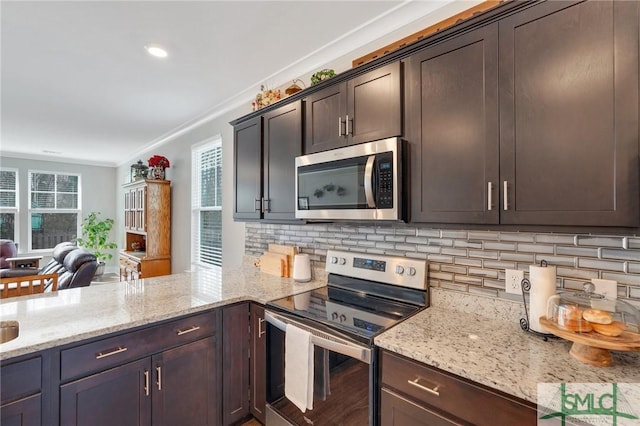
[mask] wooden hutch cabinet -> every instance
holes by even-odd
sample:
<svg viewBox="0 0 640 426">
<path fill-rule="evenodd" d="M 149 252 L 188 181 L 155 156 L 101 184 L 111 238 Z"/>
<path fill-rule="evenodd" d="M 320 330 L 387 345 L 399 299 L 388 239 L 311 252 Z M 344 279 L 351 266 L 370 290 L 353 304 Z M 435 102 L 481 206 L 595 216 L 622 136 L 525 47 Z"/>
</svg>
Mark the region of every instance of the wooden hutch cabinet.
<svg viewBox="0 0 640 426">
<path fill-rule="evenodd" d="M 124 185 L 124 211 L 125 247 L 120 253 L 120 280 L 131 280 L 171 274 L 171 182 L 167 180 L 141 180 Z"/>
</svg>

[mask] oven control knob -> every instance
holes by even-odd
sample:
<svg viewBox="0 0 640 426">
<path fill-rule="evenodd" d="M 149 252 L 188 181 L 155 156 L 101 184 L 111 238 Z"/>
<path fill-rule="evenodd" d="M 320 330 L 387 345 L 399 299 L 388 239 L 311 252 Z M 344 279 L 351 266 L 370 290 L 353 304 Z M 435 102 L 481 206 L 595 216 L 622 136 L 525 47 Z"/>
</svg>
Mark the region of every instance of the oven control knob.
<svg viewBox="0 0 640 426">
<path fill-rule="evenodd" d="M 396 274 L 401 275 L 404 273 L 404 267 L 400 265 L 397 265 L 395 270 Z"/>
<path fill-rule="evenodd" d="M 408 275 L 411 276 L 415 276 L 416 274 L 416 269 L 413 267 L 409 267 L 407 271 Z"/>
<path fill-rule="evenodd" d="M 333 255 L 330 259 L 330 263 L 335 264 L 339 263 L 338 262 L 338 258 L 334 256 Z"/>
<path fill-rule="evenodd" d="M 338 314 L 335 312 L 334 311 L 331 315 L 331 319 L 333 320 L 337 320 L 338 318 Z"/>
<path fill-rule="evenodd" d="M 339 318 L 339 319 L 341 323 L 345 322 L 347 318 L 346 317 L 344 314 L 341 314 Z"/>
<path fill-rule="evenodd" d="M 341 258 L 338 259 L 339 266 L 340 265 L 345 265 L 346 263 L 346 259 L 341 257 Z"/>
</svg>

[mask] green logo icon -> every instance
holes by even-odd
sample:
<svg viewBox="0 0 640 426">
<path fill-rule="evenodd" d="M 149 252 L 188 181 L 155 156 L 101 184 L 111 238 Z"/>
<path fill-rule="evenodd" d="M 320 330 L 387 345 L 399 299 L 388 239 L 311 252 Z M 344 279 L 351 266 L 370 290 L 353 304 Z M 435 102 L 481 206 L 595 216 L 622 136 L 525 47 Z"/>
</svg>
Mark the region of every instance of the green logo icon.
<svg viewBox="0 0 640 426">
<path fill-rule="evenodd" d="M 569 390 L 566 383 L 560 383 L 558 388 L 558 384 L 542 384 L 538 386 L 539 394 L 538 402 L 539 408 L 540 420 L 545 420 L 559 418 L 562 426 L 565 426 L 568 419 L 584 421 L 594 424 L 610 425 L 617 426 L 620 419 L 639 420 L 631 408 L 639 407 L 630 403 L 624 392 L 621 392 L 617 383 L 609 384 L 573 384 Z M 545 393 L 548 397 L 544 402 L 540 399 Z M 555 391 L 549 392 L 548 385 L 552 386 Z M 640 424 L 640 422 L 626 423 L 625 424 Z M 541 393 L 541 386 L 547 386 Z M 636 385 L 635 393 L 639 392 Z"/>
</svg>

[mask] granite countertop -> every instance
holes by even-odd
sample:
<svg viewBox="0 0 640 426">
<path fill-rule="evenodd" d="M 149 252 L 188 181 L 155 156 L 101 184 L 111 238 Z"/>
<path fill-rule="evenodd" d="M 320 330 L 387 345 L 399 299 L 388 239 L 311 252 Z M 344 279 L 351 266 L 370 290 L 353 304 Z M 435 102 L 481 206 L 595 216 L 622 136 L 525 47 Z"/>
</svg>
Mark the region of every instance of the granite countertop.
<svg viewBox="0 0 640 426">
<path fill-rule="evenodd" d="M 242 267 L 217 270 L 201 270 L 128 282 L 101 284 L 37 295 L 0 300 L 0 320 L 18 320 L 20 324 L 19 338 L 0 345 L 0 361 L 54 347 L 190 314 L 241 301 L 255 301 L 261 303 L 325 286 L 327 280 L 321 271 L 315 271 L 314 280 L 306 283 L 299 283 L 290 278 L 281 278 L 261 273 L 258 268 L 246 262 Z"/>
<path fill-rule="evenodd" d="M 613 363 L 608 367 L 595 367 L 579 362 L 568 354 L 572 343 L 562 339 L 546 341 L 522 331 L 518 323 L 490 319 L 474 314 L 438 307 L 431 307 L 376 337 L 375 344 L 380 347 L 402 355 L 428 365 L 433 366 L 506 393 L 536 403 L 538 383 L 623 383 L 640 383 L 640 353 L 612 351 Z"/>
</svg>

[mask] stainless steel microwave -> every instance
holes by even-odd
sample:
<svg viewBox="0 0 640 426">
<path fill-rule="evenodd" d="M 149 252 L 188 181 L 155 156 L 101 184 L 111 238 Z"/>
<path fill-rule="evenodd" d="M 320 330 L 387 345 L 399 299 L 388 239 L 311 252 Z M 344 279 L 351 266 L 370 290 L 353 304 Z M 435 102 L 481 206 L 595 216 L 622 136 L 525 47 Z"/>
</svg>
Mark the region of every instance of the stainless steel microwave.
<svg viewBox="0 0 640 426">
<path fill-rule="evenodd" d="M 297 157 L 295 158 L 296 178 L 295 190 L 296 194 L 296 218 L 314 220 L 380 220 L 399 221 L 404 220 L 403 185 L 403 141 L 399 138 L 390 138 Z"/>
</svg>

